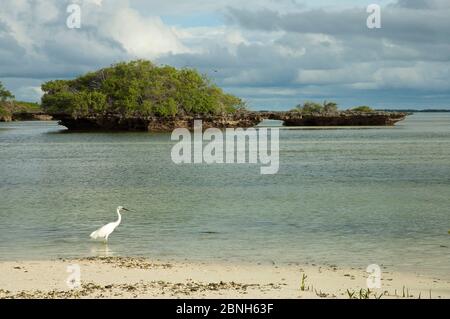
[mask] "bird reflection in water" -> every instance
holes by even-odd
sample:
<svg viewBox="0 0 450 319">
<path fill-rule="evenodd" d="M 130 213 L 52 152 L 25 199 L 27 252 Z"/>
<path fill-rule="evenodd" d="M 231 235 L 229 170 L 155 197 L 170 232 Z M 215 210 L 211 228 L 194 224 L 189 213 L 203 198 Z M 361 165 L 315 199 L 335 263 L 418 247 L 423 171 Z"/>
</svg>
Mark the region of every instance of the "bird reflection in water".
<svg viewBox="0 0 450 319">
<path fill-rule="evenodd" d="M 111 257 L 114 255 L 114 251 L 113 251 L 109 248 L 108 244 L 103 244 L 105 245 L 95 245 L 91 247 L 91 256 L 102 257 Z"/>
</svg>

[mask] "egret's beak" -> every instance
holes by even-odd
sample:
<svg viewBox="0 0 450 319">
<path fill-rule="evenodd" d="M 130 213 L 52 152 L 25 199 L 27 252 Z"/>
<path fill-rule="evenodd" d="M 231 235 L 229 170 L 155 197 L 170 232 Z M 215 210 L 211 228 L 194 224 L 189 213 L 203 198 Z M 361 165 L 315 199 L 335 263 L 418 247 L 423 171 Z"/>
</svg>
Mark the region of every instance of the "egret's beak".
<svg viewBox="0 0 450 319">
<path fill-rule="evenodd" d="M 126 208 L 123 208 L 123 210 L 128 211 L 134 212 L 133 211 Z"/>
</svg>

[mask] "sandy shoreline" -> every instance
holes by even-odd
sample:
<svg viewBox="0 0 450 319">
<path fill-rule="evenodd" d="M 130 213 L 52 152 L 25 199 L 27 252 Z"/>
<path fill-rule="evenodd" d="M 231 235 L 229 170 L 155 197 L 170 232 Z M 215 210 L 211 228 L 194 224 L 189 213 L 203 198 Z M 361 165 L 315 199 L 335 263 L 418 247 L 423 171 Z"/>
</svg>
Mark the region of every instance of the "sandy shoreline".
<svg viewBox="0 0 450 319">
<path fill-rule="evenodd" d="M 377 298 L 431 298 L 450 298 L 450 280 L 390 271 L 383 268 L 381 289 L 372 289 L 367 297 L 366 280 L 368 275 L 364 269 L 346 269 L 331 265 L 321 266 L 289 264 L 285 265 L 235 264 L 218 263 L 172 262 L 154 261 L 142 258 L 116 257 L 115 257 L 44 261 L 16 261 L 0 262 L 0 298 L 347 298 L 358 298 L 362 297 Z M 66 282 L 70 274 L 66 267 L 76 264 L 80 266 L 81 287 L 71 290 Z"/>
</svg>

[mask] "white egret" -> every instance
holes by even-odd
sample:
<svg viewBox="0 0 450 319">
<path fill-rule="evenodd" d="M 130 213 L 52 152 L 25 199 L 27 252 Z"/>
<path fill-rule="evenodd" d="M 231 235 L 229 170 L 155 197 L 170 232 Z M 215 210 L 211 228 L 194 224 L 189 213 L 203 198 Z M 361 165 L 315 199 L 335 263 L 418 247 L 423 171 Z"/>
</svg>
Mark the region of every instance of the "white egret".
<svg viewBox="0 0 450 319">
<path fill-rule="evenodd" d="M 97 230 L 91 233 L 90 236 L 93 239 L 99 239 L 99 238 L 104 240 L 104 242 L 107 242 L 109 236 L 121 222 L 121 211 L 130 211 L 122 206 L 118 206 L 117 209 L 117 213 L 118 217 L 117 221 L 109 223 L 101 227 Z"/>
</svg>

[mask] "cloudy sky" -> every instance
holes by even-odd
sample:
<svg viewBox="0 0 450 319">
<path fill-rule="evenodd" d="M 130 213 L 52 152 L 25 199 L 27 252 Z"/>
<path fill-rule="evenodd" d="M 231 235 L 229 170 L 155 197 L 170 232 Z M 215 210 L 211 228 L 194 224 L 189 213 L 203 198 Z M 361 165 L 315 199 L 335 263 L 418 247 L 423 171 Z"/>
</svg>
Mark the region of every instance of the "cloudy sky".
<svg viewBox="0 0 450 319">
<path fill-rule="evenodd" d="M 163 0 L 121 0 L 0 0 L 0 80 L 20 99 L 32 101 L 40 99 L 40 83 L 51 79 L 68 78 L 120 61 L 141 58 L 149 59 L 159 64 L 168 64 L 180 67 L 194 67 L 206 74 L 227 91 L 244 98 L 253 109 L 287 109 L 306 100 L 335 100 L 343 107 L 367 104 L 377 107 L 406 108 L 450 108 L 450 0 L 244 0 Z M 73 2 L 81 6 L 81 29 L 70 29 L 66 26 L 67 6 Z M 381 29 L 367 29 L 367 6 L 373 3 L 381 5 Z"/>
</svg>

